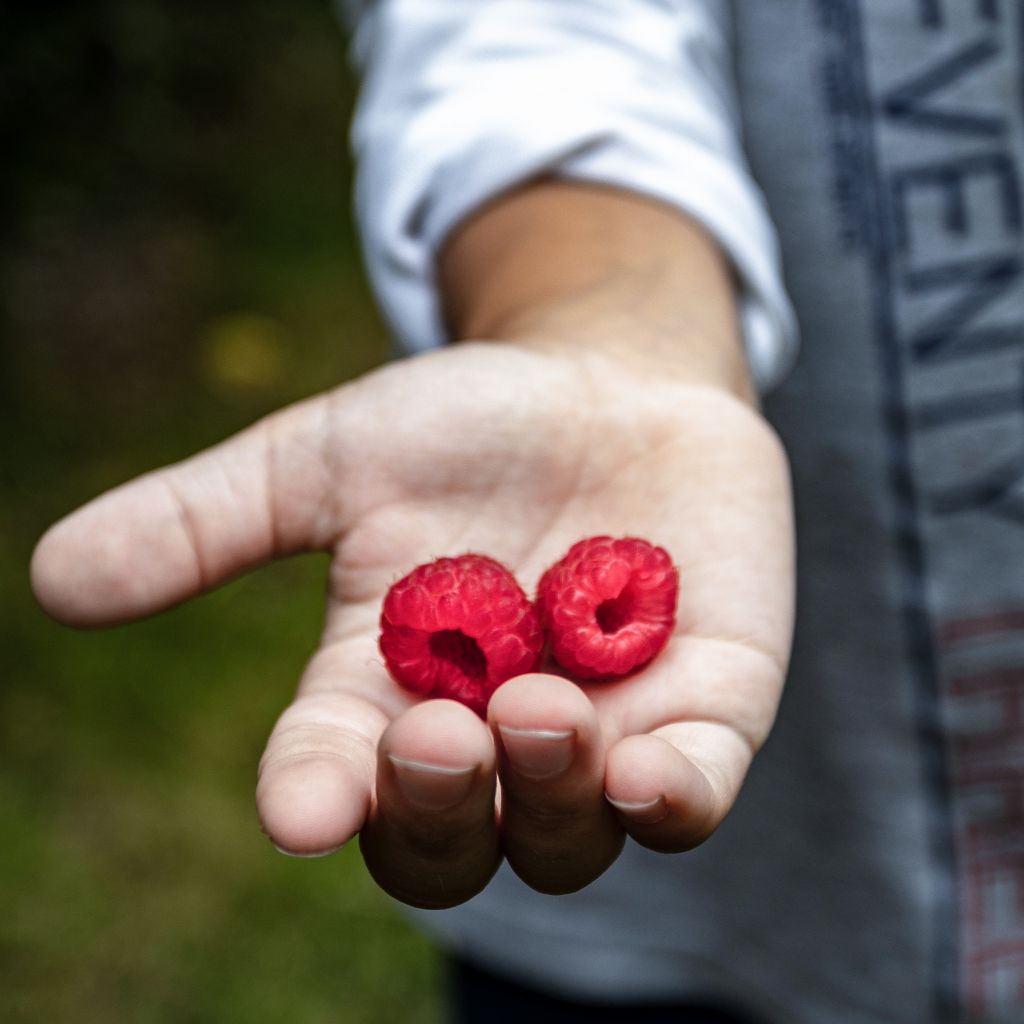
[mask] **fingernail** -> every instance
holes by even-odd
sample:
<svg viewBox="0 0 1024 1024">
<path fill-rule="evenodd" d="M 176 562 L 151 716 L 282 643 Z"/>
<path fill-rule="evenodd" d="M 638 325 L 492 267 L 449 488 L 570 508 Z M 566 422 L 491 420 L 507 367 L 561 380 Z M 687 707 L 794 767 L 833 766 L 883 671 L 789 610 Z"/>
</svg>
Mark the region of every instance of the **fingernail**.
<svg viewBox="0 0 1024 1024">
<path fill-rule="evenodd" d="M 473 783 L 478 766 L 458 767 L 444 766 L 388 755 L 393 766 L 400 791 L 409 802 L 424 808 L 438 810 L 455 806 L 467 796 Z"/>
<path fill-rule="evenodd" d="M 614 800 L 605 793 L 606 798 L 610 804 L 633 821 L 639 824 L 654 824 L 664 819 L 668 814 L 668 806 L 663 796 L 659 795 L 650 801 L 637 803 Z"/>
<path fill-rule="evenodd" d="M 291 851 L 280 846 L 272 841 L 272 844 L 278 852 L 292 858 L 309 859 L 315 859 L 328 856 L 336 852 L 341 849 L 341 845 L 319 851 L 303 852 Z"/>
<path fill-rule="evenodd" d="M 513 768 L 520 774 L 535 781 L 551 778 L 564 772 L 570 765 L 574 751 L 574 730 L 533 730 L 499 726 L 503 745 Z"/>
</svg>

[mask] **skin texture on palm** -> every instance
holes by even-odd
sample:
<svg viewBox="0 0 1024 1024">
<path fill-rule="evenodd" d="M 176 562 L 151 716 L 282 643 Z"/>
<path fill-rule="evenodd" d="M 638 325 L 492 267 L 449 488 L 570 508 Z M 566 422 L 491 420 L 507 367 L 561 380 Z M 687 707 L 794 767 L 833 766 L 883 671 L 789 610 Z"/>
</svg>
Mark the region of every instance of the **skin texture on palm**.
<svg viewBox="0 0 1024 1024">
<path fill-rule="evenodd" d="M 196 458 L 141 478 L 97 500 L 58 524 L 41 540 L 32 565 L 33 585 L 42 605 L 59 620 L 81 626 L 127 621 L 188 598 L 271 558 L 312 550 L 331 551 L 332 564 L 323 640 L 272 734 L 260 767 L 256 798 L 262 825 L 277 846 L 297 854 L 321 855 L 359 834 L 367 865 L 383 888 L 412 905 L 447 906 L 466 900 L 484 887 L 504 855 L 524 881 L 543 892 L 571 892 L 597 877 L 617 856 L 627 833 L 654 850 L 685 850 L 709 836 L 731 806 L 752 757 L 770 728 L 781 690 L 792 625 L 792 530 L 785 460 L 774 436 L 754 410 L 722 389 L 651 370 L 646 364 L 545 339 L 540 343 L 467 343 L 386 367 L 331 392 L 288 408 Z M 512 680 L 496 692 L 485 723 L 450 701 L 419 702 L 389 680 L 376 649 L 380 605 L 389 584 L 414 566 L 442 555 L 481 551 L 507 564 L 527 590 L 575 540 L 600 533 L 643 536 L 669 550 L 681 572 L 676 636 L 650 667 L 623 681 L 580 686 L 542 673 Z M 536 750 L 550 743 L 568 752 L 564 770 L 538 779 Z"/>
</svg>

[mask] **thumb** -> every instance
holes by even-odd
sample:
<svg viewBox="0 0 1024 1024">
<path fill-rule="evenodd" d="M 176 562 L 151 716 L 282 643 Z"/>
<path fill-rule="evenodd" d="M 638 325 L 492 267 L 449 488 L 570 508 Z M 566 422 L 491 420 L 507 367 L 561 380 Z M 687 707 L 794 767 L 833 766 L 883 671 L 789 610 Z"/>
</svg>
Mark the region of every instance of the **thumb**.
<svg viewBox="0 0 1024 1024">
<path fill-rule="evenodd" d="M 43 608 L 57 620 L 79 627 L 109 625 L 154 613 L 213 587 L 276 556 L 329 546 L 340 531 L 340 516 L 329 485 L 330 467 L 325 463 L 330 399 L 323 395 L 284 409 L 220 444 L 188 460 L 144 475 L 99 497 L 52 526 L 36 546 L 31 565 L 32 589 Z"/>
</svg>

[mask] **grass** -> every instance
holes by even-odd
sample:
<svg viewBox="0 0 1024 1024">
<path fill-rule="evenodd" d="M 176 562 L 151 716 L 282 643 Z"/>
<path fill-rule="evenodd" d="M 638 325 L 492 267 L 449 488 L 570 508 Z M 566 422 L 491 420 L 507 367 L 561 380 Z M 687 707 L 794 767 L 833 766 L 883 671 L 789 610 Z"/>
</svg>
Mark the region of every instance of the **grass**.
<svg viewBox="0 0 1024 1024">
<path fill-rule="evenodd" d="M 270 723 L 288 699 L 292 682 L 316 636 L 323 565 L 311 560 L 279 565 L 146 623 L 105 633 L 68 635 L 28 607 L 17 608 L 17 656 L 0 711 L 4 771 L 0 781 L 0 873 L 6 890 L 0 928 L 3 969 L 0 1008 L 3 1019 L 42 1021 L 430 1021 L 438 1019 L 435 956 L 370 882 L 355 847 L 324 861 L 290 860 L 279 855 L 258 831 L 252 806 L 253 770 Z"/>
<path fill-rule="evenodd" d="M 240 0 L 183 9 L 169 0 L 110 0 L 104 3 L 26 7 L 2 43 L 3 66 L 22 101 L 3 113 L 20 158 L 2 171 L 11 226 L 0 259 L 4 297 L 0 357 L 0 598 L 4 682 L 0 695 L 0 1020 L 35 1022 L 431 1022 L 440 1020 L 439 957 L 370 881 L 355 847 L 320 862 L 284 859 L 258 831 L 252 797 L 256 761 L 318 635 L 326 564 L 319 556 L 279 563 L 202 599 L 142 623 L 103 632 L 75 633 L 47 621 L 27 592 L 27 565 L 33 542 L 50 521 L 101 490 L 221 438 L 275 407 L 356 375 L 384 359 L 389 345 L 362 276 L 351 217 L 345 135 L 354 89 L 328 6 L 308 0 Z"/>
</svg>

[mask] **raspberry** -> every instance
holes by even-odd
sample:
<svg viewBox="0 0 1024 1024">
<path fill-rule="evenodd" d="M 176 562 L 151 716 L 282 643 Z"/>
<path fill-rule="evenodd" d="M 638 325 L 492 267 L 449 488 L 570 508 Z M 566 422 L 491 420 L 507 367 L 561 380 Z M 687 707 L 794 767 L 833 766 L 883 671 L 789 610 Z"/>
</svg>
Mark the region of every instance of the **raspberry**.
<svg viewBox="0 0 1024 1024">
<path fill-rule="evenodd" d="M 573 544 L 566 556 L 543 574 L 538 587 L 537 604 L 541 619 L 551 639 L 554 659 L 578 679 L 598 680 L 620 677 L 649 662 L 666 644 L 674 627 L 678 590 L 678 573 L 666 551 L 642 539 L 599 536 Z"/>
<path fill-rule="evenodd" d="M 443 558 L 418 567 L 391 587 L 383 602 L 379 645 L 390 675 L 402 687 L 425 696 L 459 700 L 484 718 L 489 697 L 500 684 L 515 676 L 535 670 L 543 648 L 543 636 L 536 610 L 506 567 L 484 555 L 466 554 L 455 558 Z"/>
</svg>

